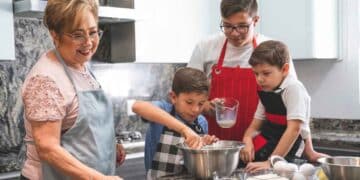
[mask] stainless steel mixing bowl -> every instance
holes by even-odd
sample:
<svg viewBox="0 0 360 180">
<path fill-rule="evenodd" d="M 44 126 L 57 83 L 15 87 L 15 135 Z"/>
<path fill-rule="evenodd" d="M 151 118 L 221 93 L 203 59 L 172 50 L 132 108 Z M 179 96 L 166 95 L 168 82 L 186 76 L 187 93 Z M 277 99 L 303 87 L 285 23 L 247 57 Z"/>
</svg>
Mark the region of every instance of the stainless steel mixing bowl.
<svg viewBox="0 0 360 180">
<path fill-rule="evenodd" d="M 360 180 L 360 157 L 342 156 L 333 156 L 335 157 L 323 158 L 318 159 L 318 161 L 321 165 L 321 166 L 327 177 L 331 180 Z"/>
<path fill-rule="evenodd" d="M 240 149 L 245 145 L 241 142 L 235 141 L 227 141 L 221 140 L 211 145 L 207 145 L 200 149 L 192 149 L 183 144 L 179 144 L 178 148 L 182 150 L 184 157 L 184 164 L 187 169 L 189 173 L 191 173 L 194 177 L 202 179 L 208 179 L 212 178 L 215 173 L 218 177 L 230 176 L 237 167 L 239 160 Z"/>
</svg>

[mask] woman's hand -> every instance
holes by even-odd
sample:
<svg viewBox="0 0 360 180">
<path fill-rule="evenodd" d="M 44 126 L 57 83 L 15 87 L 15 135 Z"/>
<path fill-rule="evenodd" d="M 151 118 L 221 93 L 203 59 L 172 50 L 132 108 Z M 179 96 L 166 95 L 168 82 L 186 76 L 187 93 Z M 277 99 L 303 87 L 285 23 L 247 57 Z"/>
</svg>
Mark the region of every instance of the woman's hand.
<svg viewBox="0 0 360 180">
<path fill-rule="evenodd" d="M 271 167 L 270 161 L 264 161 L 260 162 L 252 162 L 248 163 L 246 167 L 245 166 L 245 171 L 248 172 L 253 172 L 266 169 L 270 169 Z"/>
<path fill-rule="evenodd" d="M 97 171 L 93 170 L 93 172 L 89 178 L 86 178 L 86 180 L 122 180 L 124 179 L 119 176 L 108 176 L 104 175 L 101 173 Z"/>
<path fill-rule="evenodd" d="M 252 142 L 253 141 L 248 141 L 250 142 L 245 142 L 245 146 L 241 149 L 240 153 L 240 157 L 241 159 L 244 163 L 248 163 L 253 161 L 255 157 L 255 153 L 254 146 Z"/>
<path fill-rule="evenodd" d="M 118 176 L 105 176 L 105 177 L 100 180 L 122 180 L 124 179 Z"/>
<path fill-rule="evenodd" d="M 218 141 L 219 139 L 214 135 L 205 135 L 202 137 L 202 141 L 204 145 L 209 145 L 213 143 Z"/>
<path fill-rule="evenodd" d="M 202 141 L 202 138 L 192 130 L 188 127 L 186 127 L 181 130 L 181 135 L 185 138 L 185 142 L 190 148 L 199 149 L 204 145 Z"/>
<path fill-rule="evenodd" d="M 124 148 L 122 144 L 116 144 L 116 162 L 119 167 L 125 160 L 126 154 L 126 153 Z"/>
</svg>

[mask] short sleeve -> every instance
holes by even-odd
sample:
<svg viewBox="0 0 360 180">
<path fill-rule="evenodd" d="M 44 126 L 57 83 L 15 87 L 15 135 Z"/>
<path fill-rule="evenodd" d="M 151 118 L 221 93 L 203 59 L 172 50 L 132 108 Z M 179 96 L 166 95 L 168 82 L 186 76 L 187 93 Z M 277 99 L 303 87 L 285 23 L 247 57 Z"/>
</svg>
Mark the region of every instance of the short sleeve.
<svg viewBox="0 0 360 180">
<path fill-rule="evenodd" d="M 36 75 L 36 76 L 30 78 L 25 87 L 22 96 L 25 109 L 25 113 L 26 119 L 34 121 L 61 120 L 64 119 L 66 112 L 65 100 L 54 80 L 53 80 L 47 76 Z"/>
<path fill-rule="evenodd" d="M 283 99 L 285 105 L 287 110 L 287 119 L 289 120 L 294 119 L 298 119 L 303 121 L 307 123 L 309 121 L 310 113 L 310 97 L 307 93 L 304 87 L 299 84 L 294 84 L 285 89 Z"/>
<path fill-rule="evenodd" d="M 261 102 L 260 100 L 259 100 L 256 111 L 254 117 L 256 119 L 260 120 L 264 120 L 266 119 L 265 114 L 265 108 Z"/>
<path fill-rule="evenodd" d="M 189 63 L 188 62 L 187 67 L 190 67 L 198 69 L 202 71 L 204 71 L 204 61 L 205 61 L 203 57 L 202 56 L 202 52 L 200 47 L 200 43 L 198 44 L 197 44 L 192 53 Z"/>
</svg>

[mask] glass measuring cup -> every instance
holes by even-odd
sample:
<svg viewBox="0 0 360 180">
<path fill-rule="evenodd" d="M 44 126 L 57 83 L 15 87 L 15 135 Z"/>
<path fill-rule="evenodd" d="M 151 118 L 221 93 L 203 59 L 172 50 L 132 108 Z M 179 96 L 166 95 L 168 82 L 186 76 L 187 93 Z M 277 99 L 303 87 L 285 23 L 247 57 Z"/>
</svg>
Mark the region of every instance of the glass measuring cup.
<svg viewBox="0 0 360 180">
<path fill-rule="evenodd" d="M 237 100 L 233 98 L 217 98 L 215 102 L 215 107 L 216 121 L 219 126 L 223 128 L 230 128 L 235 125 L 237 117 L 238 108 L 239 104 L 238 100 Z"/>
</svg>

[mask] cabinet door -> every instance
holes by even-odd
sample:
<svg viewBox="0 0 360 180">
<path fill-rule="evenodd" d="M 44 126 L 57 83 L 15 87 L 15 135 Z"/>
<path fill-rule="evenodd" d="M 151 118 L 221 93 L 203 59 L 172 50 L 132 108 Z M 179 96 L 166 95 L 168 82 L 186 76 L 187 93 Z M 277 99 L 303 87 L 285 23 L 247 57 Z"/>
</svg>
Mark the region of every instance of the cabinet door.
<svg viewBox="0 0 360 180">
<path fill-rule="evenodd" d="M 187 63 L 189 60 L 193 49 L 198 41 L 209 35 L 220 31 L 219 27 L 220 17 L 219 7 L 220 3 L 218 0 L 142 0 L 135 0 L 135 7 L 138 17 L 136 21 L 135 33 L 136 39 L 136 62 L 147 63 L 147 62 L 166 63 L 173 63 L 177 62 L 182 63 Z"/>
<path fill-rule="evenodd" d="M 0 28 L 0 42 L 1 40 L 0 47 L 0 60 L 15 60 L 15 53 L 14 32 L 13 12 L 12 1 L 12 0 L 1 0 L 0 3 L 0 24 L 3 28 Z"/>
<path fill-rule="evenodd" d="M 298 1 L 280 0 L 259 0 L 259 12 L 260 16 L 259 31 L 265 35 L 278 40 L 284 41 L 288 45 L 294 59 L 338 59 L 338 26 L 338 4 L 337 0 L 302 0 Z"/>
</svg>

